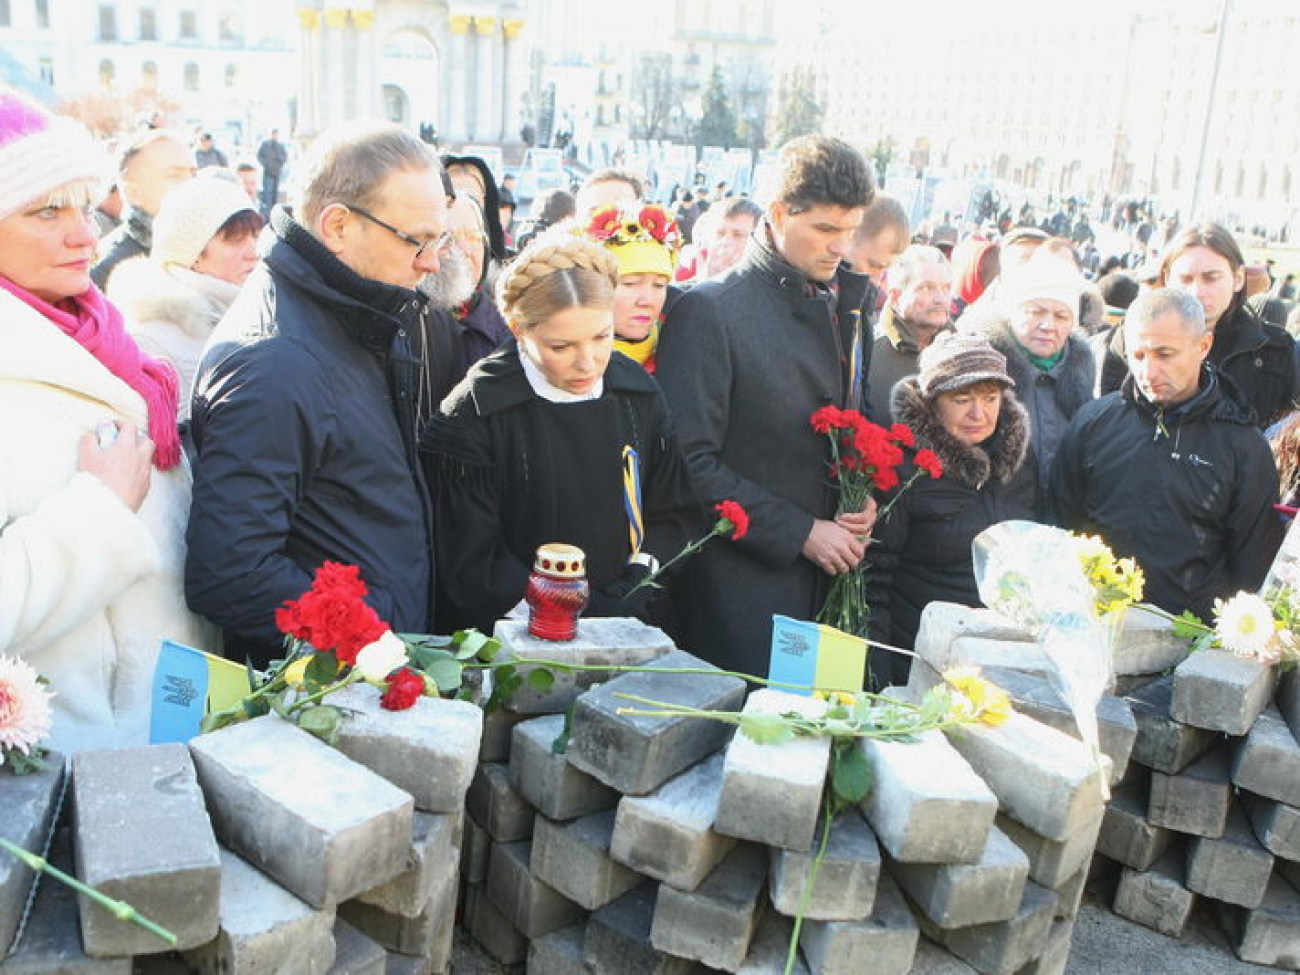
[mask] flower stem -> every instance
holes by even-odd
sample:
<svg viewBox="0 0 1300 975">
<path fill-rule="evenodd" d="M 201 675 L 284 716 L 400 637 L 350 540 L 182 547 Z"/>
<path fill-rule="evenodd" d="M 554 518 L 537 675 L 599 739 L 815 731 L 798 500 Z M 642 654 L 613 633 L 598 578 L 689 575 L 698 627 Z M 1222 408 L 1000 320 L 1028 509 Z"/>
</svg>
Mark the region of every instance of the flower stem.
<svg viewBox="0 0 1300 975">
<path fill-rule="evenodd" d="M 826 803 L 825 818 L 818 850 L 814 858 L 811 872 L 804 886 L 796 913 L 783 975 L 791 975 L 796 963 L 799 940 L 804 919 L 811 902 L 822 864 L 824 861 L 834 817 L 831 810 L 831 804 L 828 796 Z"/>
<path fill-rule="evenodd" d="M 656 570 L 639 581 L 628 593 L 629 597 L 642 589 L 654 585 L 657 579 L 670 569 L 674 565 L 683 559 L 696 553 L 709 541 L 720 533 L 716 525 L 708 534 L 688 544 L 671 559 Z"/>
<path fill-rule="evenodd" d="M 130 904 L 107 896 L 54 866 L 44 859 L 0 836 L 0 848 L 12 854 L 34 871 L 46 873 L 96 902 L 122 921 L 133 923 L 143 928 L 171 946 L 177 945 L 177 936 L 168 930 L 142 915 Z"/>
<path fill-rule="evenodd" d="M 877 513 L 877 522 L 883 521 L 888 515 L 901 496 L 908 490 L 917 479 L 925 473 L 923 470 L 916 470 L 907 481 Z"/>
<path fill-rule="evenodd" d="M 353 668 L 346 677 L 327 686 L 293 703 L 288 709 L 288 713 L 292 715 L 322 700 L 327 696 L 350 685 L 358 682 L 363 676 L 359 669 Z"/>
<path fill-rule="evenodd" d="M 1197 619 L 1192 619 L 1186 616 L 1176 616 L 1153 604 L 1147 603 L 1141 603 L 1138 608 L 1178 625 L 1183 625 L 1209 633 L 1215 633 L 1215 628 Z"/>
</svg>

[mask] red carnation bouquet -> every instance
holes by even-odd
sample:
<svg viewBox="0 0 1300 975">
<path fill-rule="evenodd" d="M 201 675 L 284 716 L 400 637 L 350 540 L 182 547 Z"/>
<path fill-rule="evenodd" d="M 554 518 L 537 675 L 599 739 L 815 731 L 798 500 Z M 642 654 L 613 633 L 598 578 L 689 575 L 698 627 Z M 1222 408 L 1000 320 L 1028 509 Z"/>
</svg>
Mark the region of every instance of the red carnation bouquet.
<svg viewBox="0 0 1300 975">
<path fill-rule="evenodd" d="M 898 469 L 904 460 L 904 447 L 915 447 L 915 437 L 910 427 L 897 423 L 888 429 L 870 422 L 857 410 L 826 406 L 815 411 L 810 419 L 813 430 L 828 437 L 831 447 L 830 477 L 839 489 L 839 513 L 855 513 L 863 510 L 874 492 L 887 493 L 900 485 Z M 866 599 L 865 574 L 867 563 L 865 558 L 854 568 L 835 577 L 817 621 L 860 637 L 868 636 L 870 609 Z M 912 460 L 916 470 L 908 481 L 878 513 L 877 520 L 885 518 L 900 495 L 922 474 L 937 478 L 942 475 L 942 464 L 932 451 L 924 449 L 916 452 Z"/>
</svg>

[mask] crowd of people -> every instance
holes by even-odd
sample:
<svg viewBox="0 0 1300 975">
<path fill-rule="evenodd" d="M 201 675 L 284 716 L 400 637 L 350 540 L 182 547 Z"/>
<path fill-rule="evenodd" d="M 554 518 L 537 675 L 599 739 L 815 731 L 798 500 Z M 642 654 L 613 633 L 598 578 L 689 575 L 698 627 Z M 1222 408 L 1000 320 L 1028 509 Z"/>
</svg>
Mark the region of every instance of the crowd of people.
<svg viewBox="0 0 1300 975">
<path fill-rule="evenodd" d="M 484 628 L 519 608 L 537 546 L 562 541 L 585 550 L 593 615 L 635 616 L 662 626 L 685 648 L 727 669 L 765 673 L 774 614 L 814 619 L 833 579 L 862 565 L 873 639 L 907 651 L 930 600 L 977 603 L 969 542 L 991 523 L 1019 517 L 1099 534 L 1146 569 L 1149 599 L 1169 611 L 1207 613 L 1212 599 L 1259 586 L 1285 531 L 1278 486 L 1298 488 L 1300 371 L 1293 337 L 1250 309 L 1243 254 L 1225 227 L 1199 223 L 1167 234 L 1157 276 L 1121 290 L 1086 267 L 1075 241 L 1029 226 L 987 236 L 916 235 L 859 150 L 829 135 L 802 136 L 781 147 L 773 199 L 763 206 L 718 186 L 708 201 L 647 202 L 637 173 L 596 171 L 573 193 L 550 193 L 528 227 L 514 221 L 514 192 L 474 156 L 446 156 L 398 125 L 358 121 L 323 134 L 305 152 L 283 204 L 278 152 L 263 160 L 269 188 L 230 170 L 213 145 L 154 128 L 123 145 L 115 168 L 79 124 L 0 92 L 0 281 L 4 350 L 0 366 L 0 652 L 23 656 L 52 681 L 58 713 L 52 745 L 66 749 L 144 742 L 153 664 L 161 636 L 262 666 L 282 652 L 274 610 L 303 593 L 324 560 L 358 565 L 375 611 L 399 632 Z M 829 445 L 809 420 L 827 406 L 910 428 L 903 482 L 921 450 L 934 451 L 945 473 L 846 508 L 828 471 Z M 640 583 L 710 525 L 723 499 L 749 512 L 745 537 L 708 547 L 650 587 Z M 873 650 L 870 679 L 880 686 L 907 680 L 907 655 Z M 100 238 L 106 174 L 120 197 L 121 226 Z M 1276 457 L 1263 431 L 1276 426 Z"/>
</svg>

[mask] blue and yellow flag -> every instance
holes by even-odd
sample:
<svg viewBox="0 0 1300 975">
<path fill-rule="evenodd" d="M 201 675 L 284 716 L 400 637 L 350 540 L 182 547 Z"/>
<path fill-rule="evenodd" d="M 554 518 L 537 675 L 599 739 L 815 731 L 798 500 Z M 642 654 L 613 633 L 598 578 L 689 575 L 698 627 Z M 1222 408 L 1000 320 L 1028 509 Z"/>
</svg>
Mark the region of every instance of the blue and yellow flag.
<svg viewBox="0 0 1300 975">
<path fill-rule="evenodd" d="M 809 688 L 806 692 L 783 687 L 777 689 L 798 693 L 811 694 L 811 688 L 838 690 L 855 693 L 863 689 L 866 672 L 867 641 L 828 626 L 774 614 L 769 667 L 769 680 Z"/>
<path fill-rule="evenodd" d="M 209 712 L 230 709 L 252 692 L 246 668 L 235 661 L 227 660 L 169 640 L 162 640 L 153 680 L 150 743 L 187 742 L 198 734 L 203 717 Z"/>
</svg>

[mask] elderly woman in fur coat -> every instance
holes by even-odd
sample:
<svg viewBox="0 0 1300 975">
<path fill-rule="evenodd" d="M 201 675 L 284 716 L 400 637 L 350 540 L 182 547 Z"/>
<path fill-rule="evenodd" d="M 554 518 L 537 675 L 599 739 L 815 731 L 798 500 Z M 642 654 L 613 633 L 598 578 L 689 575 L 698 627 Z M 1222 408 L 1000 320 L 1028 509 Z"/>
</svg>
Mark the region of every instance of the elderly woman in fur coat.
<svg viewBox="0 0 1300 975">
<path fill-rule="evenodd" d="M 213 632 L 188 612 L 183 598 L 184 532 L 190 497 L 190 478 L 177 431 L 177 379 L 172 368 L 142 353 L 125 329 L 122 315 L 90 281 L 97 232 L 92 210 L 100 192 L 101 152 L 85 130 L 69 119 L 56 118 L 19 96 L 0 90 L 0 656 L 17 657 L 50 681 L 54 719 L 47 744 L 62 751 L 148 744 L 151 682 L 161 637 L 211 650 Z"/>
<path fill-rule="evenodd" d="M 868 556 L 867 587 L 873 639 L 907 650 L 912 649 L 923 608 L 934 599 L 978 606 L 979 598 L 973 573 L 971 542 L 981 531 L 1002 520 L 1034 518 L 1034 476 L 1028 454 L 1030 435 L 1028 415 L 1016 398 L 1004 356 L 979 336 L 950 333 L 939 336 L 919 357 L 919 374 L 896 383 L 892 396 L 892 417 L 914 431 L 917 449 L 935 452 L 944 469 L 941 478 L 921 477 L 893 499 L 892 509 L 877 523 Z M 905 656 L 877 649 L 872 652 L 872 676 L 877 686 L 906 683 L 910 663 Z M 913 459 L 899 471 L 903 485 L 909 481 Z"/>
<path fill-rule="evenodd" d="M 1087 285 L 1070 257 L 1043 248 L 1024 263 L 1008 270 L 1000 285 L 998 299 L 992 315 L 978 320 L 963 316 L 956 325 L 959 331 L 982 335 L 1005 357 L 1009 376 L 1015 381 L 1015 395 L 1028 413 L 1030 428 L 1030 453 L 1037 486 L 1035 509 L 1042 521 L 1049 515 L 1048 487 L 1052 460 L 1074 414 L 1094 396 L 1096 358 L 1079 326 L 1081 301 Z"/>
</svg>

